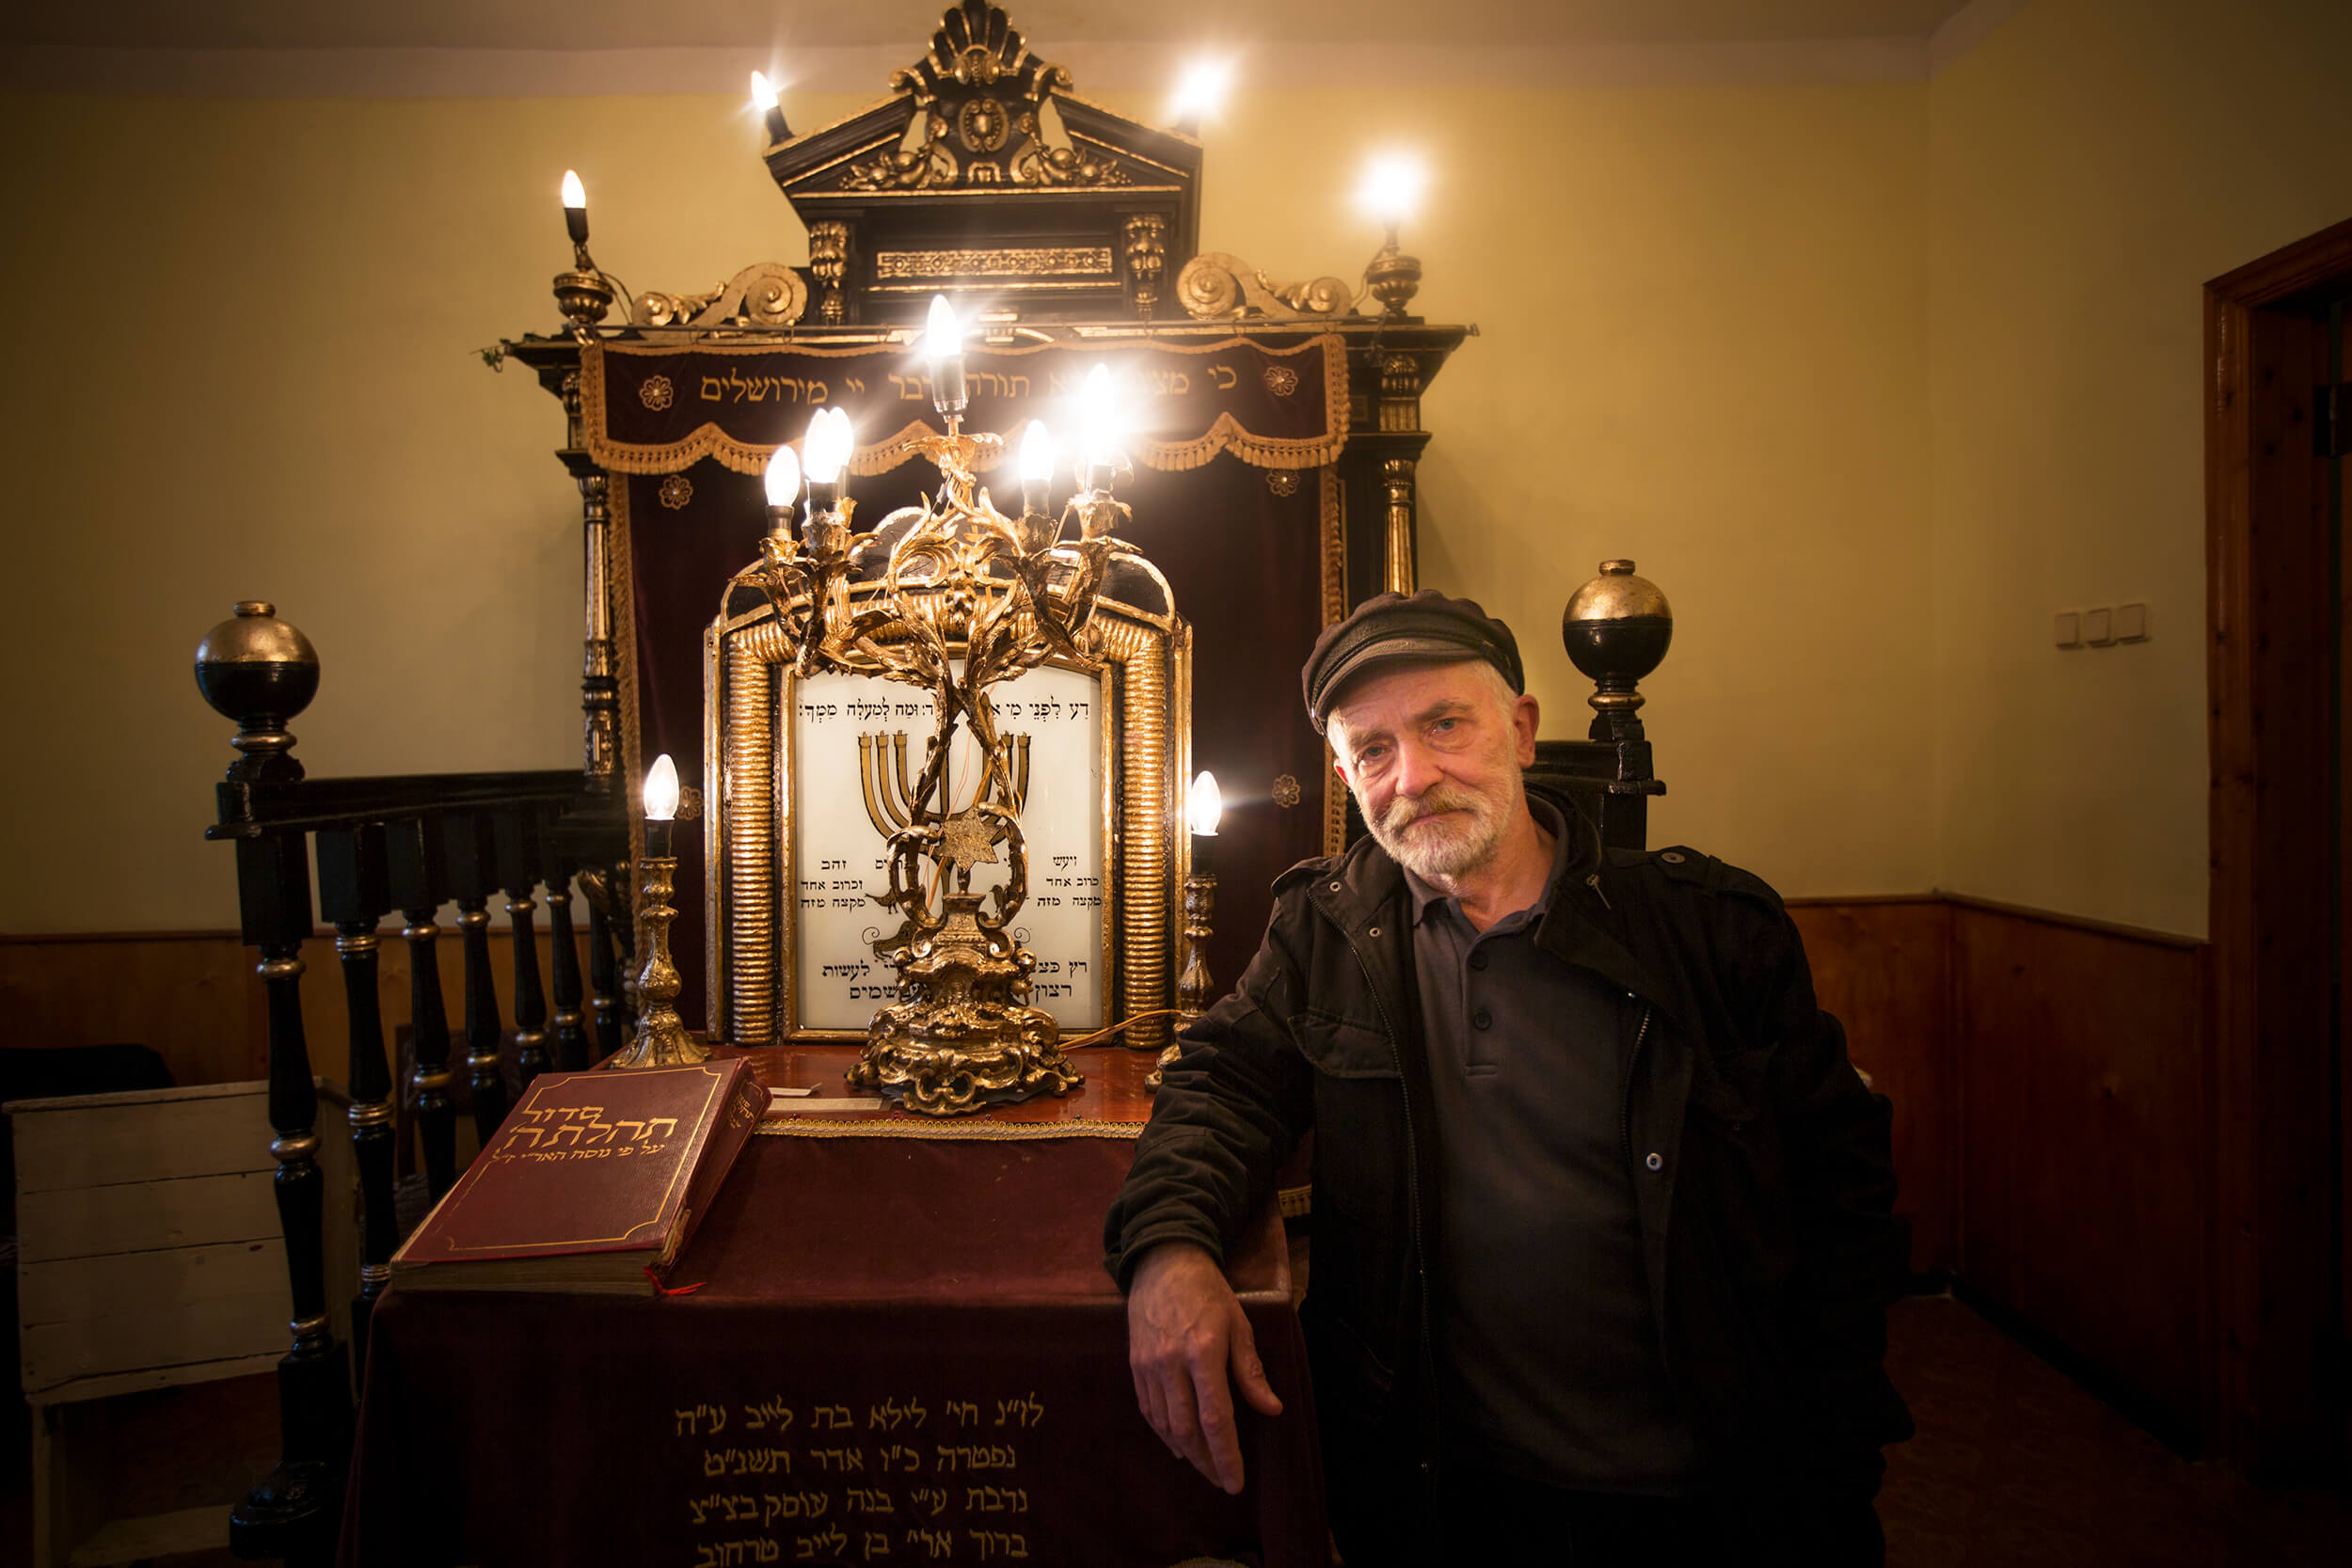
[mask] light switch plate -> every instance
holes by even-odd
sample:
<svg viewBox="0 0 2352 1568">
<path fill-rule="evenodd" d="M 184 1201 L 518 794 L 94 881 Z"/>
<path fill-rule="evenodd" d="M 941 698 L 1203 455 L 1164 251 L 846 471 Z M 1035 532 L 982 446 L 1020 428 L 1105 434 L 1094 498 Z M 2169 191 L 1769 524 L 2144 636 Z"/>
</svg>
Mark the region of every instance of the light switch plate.
<svg viewBox="0 0 2352 1568">
<path fill-rule="evenodd" d="M 2116 606 L 2114 625 L 2115 640 L 2119 642 L 2136 642 L 2145 641 L 2149 638 L 2147 607 L 2143 602 Z"/>
<path fill-rule="evenodd" d="M 2078 611 L 2060 611 L 2055 615 L 2056 644 L 2060 648 L 2075 648 L 2081 646 L 2081 618 Z"/>
<path fill-rule="evenodd" d="M 2085 642 L 2093 646 L 2108 646 L 2114 640 L 2111 610 L 2107 608 L 2103 607 L 2083 611 L 2083 634 Z"/>
</svg>

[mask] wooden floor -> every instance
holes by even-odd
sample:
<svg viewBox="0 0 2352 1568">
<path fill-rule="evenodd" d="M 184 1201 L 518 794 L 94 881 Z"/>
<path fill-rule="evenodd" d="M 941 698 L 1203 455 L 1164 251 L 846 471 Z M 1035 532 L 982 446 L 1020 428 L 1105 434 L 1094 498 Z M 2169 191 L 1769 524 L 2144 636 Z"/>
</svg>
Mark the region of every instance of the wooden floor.
<svg viewBox="0 0 2352 1568">
<path fill-rule="evenodd" d="M 2352 1495 L 2254 1488 L 2220 1467 L 2186 1462 L 1961 1305 L 1945 1297 L 1903 1302 L 1891 1317 L 1891 1370 L 1915 1408 L 1919 1435 L 1891 1451 L 1882 1506 L 1892 1568 L 2337 1568 L 2352 1560 Z M 131 1510 L 161 1513 L 231 1496 L 275 1455 L 275 1381 L 263 1376 L 118 1402 L 119 1484 Z M 0 1505 L 0 1563 L 20 1560 L 31 1538 L 27 1469 L 21 1436 L 0 1448 L 10 1463 Z M 229 1568 L 226 1550 L 156 1560 L 171 1568 Z"/>
<path fill-rule="evenodd" d="M 1888 1452 L 1888 1476 L 1879 1502 L 1893 1568 L 2343 1568 L 2352 1561 L 2352 1494 L 2253 1487 L 2224 1467 L 2188 1462 L 1954 1300 L 1932 1296 L 1902 1302 L 1890 1317 L 1890 1372 L 1913 1407 L 1917 1435 Z"/>
</svg>

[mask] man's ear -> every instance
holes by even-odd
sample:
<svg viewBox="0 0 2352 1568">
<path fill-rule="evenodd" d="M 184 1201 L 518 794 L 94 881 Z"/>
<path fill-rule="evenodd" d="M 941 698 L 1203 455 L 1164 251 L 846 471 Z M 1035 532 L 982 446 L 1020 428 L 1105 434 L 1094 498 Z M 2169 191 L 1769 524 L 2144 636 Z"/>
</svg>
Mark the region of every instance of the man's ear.
<svg viewBox="0 0 2352 1568">
<path fill-rule="evenodd" d="M 1535 759 L 1535 739 L 1539 730 L 1540 708 L 1537 700 L 1531 694 L 1521 694 L 1516 701 L 1512 714 L 1512 723 L 1518 765 L 1523 769 L 1532 766 Z"/>
</svg>

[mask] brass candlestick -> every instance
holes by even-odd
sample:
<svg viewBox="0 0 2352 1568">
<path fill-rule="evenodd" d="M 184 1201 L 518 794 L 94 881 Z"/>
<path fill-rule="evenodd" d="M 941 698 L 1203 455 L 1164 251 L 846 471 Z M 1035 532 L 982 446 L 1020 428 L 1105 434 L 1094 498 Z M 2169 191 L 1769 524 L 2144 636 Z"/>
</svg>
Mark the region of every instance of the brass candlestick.
<svg viewBox="0 0 2352 1568">
<path fill-rule="evenodd" d="M 605 1065 L 616 1069 L 695 1064 L 710 1059 L 711 1050 L 688 1034 L 674 1005 L 682 982 L 670 952 L 668 932 L 678 912 L 670 905 L 677 862 L 675 856 L 647 856 L 644 860 L 639 915 L 645 960 L 638 978 L 638 1017 L 634 1042 Z"/>
<path fill-rule="evenodd" d="M 1217 879 L 1212 874 L 1198 872 L 1186 878 L 1183 886 L 1183 915 L 1184 964 L 1177 983 L 1178 1030 L 1198 1020 L 1215 999 L 1216 991 L 1206 958 L 1207 945 L 1213 934 L 1213 911 Z M 1161 1085 L 1165 1069 L 1182 1054 L 1181 1043 L 1172 1041 L 1161 1053 L 1153 1070 L 1146 1079 L 1146 1088 L 1155 1091 Z"/>
</svg>

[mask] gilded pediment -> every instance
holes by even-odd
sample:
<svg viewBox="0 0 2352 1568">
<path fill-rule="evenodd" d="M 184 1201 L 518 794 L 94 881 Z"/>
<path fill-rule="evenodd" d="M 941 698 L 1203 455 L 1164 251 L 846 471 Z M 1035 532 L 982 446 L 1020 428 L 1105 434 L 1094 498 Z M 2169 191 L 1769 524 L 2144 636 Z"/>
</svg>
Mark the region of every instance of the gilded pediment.
<svg viewBox="0 0 2352 1568">
<path fill-rule="evenodd" d="M 1025 299 L 1024 316 L 1148 312 L 1163 274 L 1171 277 L 1192 255 L 1196 241 L 1200 146 L 1189 136 L 1126 119 L 1075 95 L 1071 72 L 1036 54 L 999 5 L 964 0 L 946 10 L 920 57 L 889 77 L 890 97 L 843 121 L 776 142 L 766 153 L 771 175 L 827 250 L 840 245 L 843 316 L 868 321 L 898 320 L 898 293 L 927 295 L 943 275 L 963 273 L 965 291 Z"/>
</svg>

